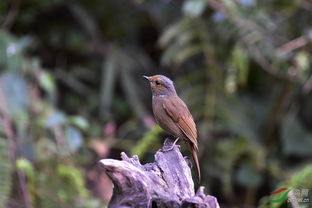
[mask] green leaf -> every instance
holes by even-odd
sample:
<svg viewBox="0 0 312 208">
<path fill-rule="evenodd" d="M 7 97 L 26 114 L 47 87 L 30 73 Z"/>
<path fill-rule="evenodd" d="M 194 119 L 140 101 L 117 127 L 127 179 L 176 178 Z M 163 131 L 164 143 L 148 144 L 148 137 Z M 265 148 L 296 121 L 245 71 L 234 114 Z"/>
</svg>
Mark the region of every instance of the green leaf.
<svg viewBox="0 0 312 208">
<path fill-rule="evenodd" d="M 89 126 L 89 124 L 87 120 L 81 116 L 73 116 L 69 117 L 69 119 L 70 123 L 74 125 L 83 130 L 87 130 L 87 129 Z"/>
<path fill-rule="evenodd" d="M 249 61 L 248 56 L 245 50 L 239 46 L 236 46 L 233 51 L 232 54 L 232 61 L 233 65 L 236 70 L 237 74 L 237 80 L 238 84 L 242 86 L 246 85 L 248 76 L 249 68 Z"/>
<path fill-rule="evenodd" d="M 32 178 L 34 177 L 34 170 L 33 166 L 31 162 L 25 158 L 18 158 L 20 159 L 16 160 L 16 168 L 24 172 L 27 177 Z"/>
<path fill-rule="evenodd" d="M 78 192 L 80 196 L 84 197 L 88 195 L 88 193 L 85 187 L 84 178 L 82 173 L 81 170 L 77 169 L 78 168 L 67 166 L 69 165 L 64 165 L 60 164 L 57 168 L 57 173 L 59 177 L 60 177 L 65 181 L 69 182 L 70 187 Z M 62 192 L 59 192 L 59 193 L 65 195 Z M 65 194 L 67 197 L 68 195 L 69 194 Z"/>
<path fill-rule="evenodd" d="M 39 75 L 38 79 L 39 77 L 39 83 L 41 87 L 45 90 L 50 93 L 54 93 L 55 89 L 55 82 L 53 76 L 49 73 L 45 71 L 40 71 Z"/>
<path fill-rule="evenodd" d="M 295 58 L 298 66 L 299 66 L 302 71 L 304 71 L 308 69 L 310 61 L 309 56 L 310 54 L 308 52 L 304 51 L 300 51 L 296 56 Z"/>
</svg>

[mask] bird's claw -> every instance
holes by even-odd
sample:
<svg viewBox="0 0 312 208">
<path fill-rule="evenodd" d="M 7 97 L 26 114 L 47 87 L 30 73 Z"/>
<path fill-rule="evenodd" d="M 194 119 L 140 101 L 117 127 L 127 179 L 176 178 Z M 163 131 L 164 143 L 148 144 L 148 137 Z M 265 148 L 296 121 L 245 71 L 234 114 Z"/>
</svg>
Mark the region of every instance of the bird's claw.
<svg viewBox="0 0 312 208">
<path fill-rule="evenodd" d="M 171 145 L 170 147 L 163 146 L 162 149 L 163 152 L 167 152 L 173 150 L 173 149 L 175 145 Z"/>
<path fill-rule="evenodd" d="M 167 138 L 166 139 L 162 148 L 163 153 L 164 152 L 167 152 L 173 150 L 173 148 L 174 148 L 176 144 L 179 139 L 178 137 L 172 144 L 171 139 Z M 179 146 L 178 144 L 177 146 Z"/>
</svg>

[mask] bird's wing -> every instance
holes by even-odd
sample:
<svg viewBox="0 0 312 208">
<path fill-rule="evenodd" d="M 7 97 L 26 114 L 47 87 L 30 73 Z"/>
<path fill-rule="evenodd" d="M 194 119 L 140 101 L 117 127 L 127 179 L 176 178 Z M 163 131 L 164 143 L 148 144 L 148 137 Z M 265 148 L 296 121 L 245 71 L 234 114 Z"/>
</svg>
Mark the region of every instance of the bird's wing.
<svg viewBox="0 0 312 208">
<path fill-rule="evenodd" d="M 194 145 L 196 149 L 198 149 L 197 142 L 197 132 L 195 123 L 192 116 L 184 102 L 179 98 L 177 96 L 177 99 L 165 99 L 163 103 L 163 107 L 165 111 L 178 126 L 185 135 Z"/>
</svg>

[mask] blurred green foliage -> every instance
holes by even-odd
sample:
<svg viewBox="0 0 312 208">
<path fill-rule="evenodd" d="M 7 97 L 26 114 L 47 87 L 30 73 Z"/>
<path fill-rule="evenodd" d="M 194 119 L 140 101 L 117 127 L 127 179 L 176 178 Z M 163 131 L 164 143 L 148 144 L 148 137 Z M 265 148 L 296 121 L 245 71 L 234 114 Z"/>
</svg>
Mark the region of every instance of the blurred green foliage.
<svg viewBox="0 0 312 208">
<path fill-rule="evenodd" d="M 95 162 L 104 157 L 119 158 L 120 151 L 127 151 L 131 154 L 138 154 L 143 162 L 148 162 L 165 137 L 161 129 L 152 120 L 150 88 L 141 75 L 164 74 L 173 79 L 179 94 L 189 106 L 197 124 L 199 135 L 199 156 L 203 174 L 202 183 L 210 194 L 217 197 L 222 207 L 289 207 L 289 202 L 269 203 L 270 192 L 282 187 L 312 189 L 311 179 L 312 139 L 312 72 L 311 68 L 312 12 L 312 3 L 308 0 L 271 1 L 243 0 L 232 1 L 202 0 L 171 1 L 163 0 L 95 1 L 5 0 L 0 2 L 0 177 L 0 207 L 102 207 L 107 204 L 112 186 L 95 167 Z M 312 202 L 299 204 L 303 207 L 310 207 Z"/>
<path fill-rule="evenodd" d="M 9 199 L 12 183 L 12 179 L 11 175 L 12 169 L 11 164 L 9 160 L 8 144 L 7 144 L 6 140 L 2 139 L 0 141 L 0 153 L 1 157 L 0 168 L 0 207 L 3 208 L 5 207 L 5 204 L 8 199 Z"/>
<path fill-rule="evenodd" d="M 139 144 L 132 149 L 132 155 L 138 155 L 139 157 L 144 156 L 144 152 L 145 154 L 147 150 L 154 146 L 154 144 L 157 144 L 159 139 L 160 134 L 162 131 L 162 129 L 157 125 L 155 125 L 151 130 L 144 134 Z"/>
</svg>

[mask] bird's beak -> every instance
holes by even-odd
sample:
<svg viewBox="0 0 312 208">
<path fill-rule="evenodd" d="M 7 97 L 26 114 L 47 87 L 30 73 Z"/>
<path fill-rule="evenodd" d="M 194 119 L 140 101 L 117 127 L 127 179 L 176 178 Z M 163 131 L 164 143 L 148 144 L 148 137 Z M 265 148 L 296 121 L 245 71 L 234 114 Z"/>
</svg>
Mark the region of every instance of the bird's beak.
<svg viewBox="0 0 312 208">
<path fill-rule="evenodd" d="M 150 81 L 150 77 L 146 76 L 142 76 L 149 81 Z"/>
</svg>

